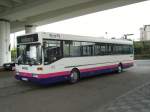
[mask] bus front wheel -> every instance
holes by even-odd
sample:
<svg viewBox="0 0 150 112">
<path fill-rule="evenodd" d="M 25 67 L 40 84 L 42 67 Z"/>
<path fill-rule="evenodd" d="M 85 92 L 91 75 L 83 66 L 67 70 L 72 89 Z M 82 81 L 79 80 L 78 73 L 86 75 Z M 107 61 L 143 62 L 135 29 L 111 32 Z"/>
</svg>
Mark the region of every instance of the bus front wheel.
<svg viewBox="0 0 150 112">
<path fill-rule="evenodd" d="M 120 73 L 123 71 L 122 65 L 120 63 L 117 68 L 117 72 Z"/>
<path fill-rule="evenodd" d="M 75 69 L 76 70 L 72 70 L 70 77 L 70 81 L 68 81 L 72 84 L 76 83 L 77 81 L 78 83 L 79 77 L 79 72 Z"/>
</svg>

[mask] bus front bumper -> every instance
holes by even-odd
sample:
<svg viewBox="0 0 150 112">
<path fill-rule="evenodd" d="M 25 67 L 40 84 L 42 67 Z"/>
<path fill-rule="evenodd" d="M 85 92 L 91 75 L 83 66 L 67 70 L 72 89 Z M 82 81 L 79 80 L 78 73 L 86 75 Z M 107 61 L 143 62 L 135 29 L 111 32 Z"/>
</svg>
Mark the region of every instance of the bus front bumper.
<svg viewBox="0 0 150 112">
<path fill-rule="evenodd" d="M 19 80 L 27 82 L 33 82 L 34 83 L 43 85 L 52 84 L 59 82 L 67 81 L 69 78 L 68 76 L 61 76 L 46 78 L 42 78 L 28 77 L 19 75 L 15 75 L 15 77 L 18 81 Z"/>
</svg>

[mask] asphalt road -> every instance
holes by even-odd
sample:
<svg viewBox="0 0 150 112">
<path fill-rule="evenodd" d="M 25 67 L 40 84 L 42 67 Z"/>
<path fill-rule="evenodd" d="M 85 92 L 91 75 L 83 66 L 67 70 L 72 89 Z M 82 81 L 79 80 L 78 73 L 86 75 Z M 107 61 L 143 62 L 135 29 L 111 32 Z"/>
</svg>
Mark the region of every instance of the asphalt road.
<svg viewBox="0 0 150 112">
<path fill-rule="evenodd" d="M 119 74 L 107 74 L 91 78 L 87 78 L 82 80 L 78 83 L 73 85 L 69 85 L 68 83 L 63 83 L 55 85 L 48 86 L 46 87 L 38 86 L 33 84 L 25 83 L 18 81 L 13 78 L 13 73 L 11 72 L 0 72 L 0 112 L 96 112 L 102 108 L 105 105 L 110 103 L 118 97 L 132 90 L 137 87 L 149 82 L 150 78 L 150 60 L 138 60 L 140 61 L 136 61 L 135 66 L 131 68 L 124 71 L 123 73 Z"/>
</svg>

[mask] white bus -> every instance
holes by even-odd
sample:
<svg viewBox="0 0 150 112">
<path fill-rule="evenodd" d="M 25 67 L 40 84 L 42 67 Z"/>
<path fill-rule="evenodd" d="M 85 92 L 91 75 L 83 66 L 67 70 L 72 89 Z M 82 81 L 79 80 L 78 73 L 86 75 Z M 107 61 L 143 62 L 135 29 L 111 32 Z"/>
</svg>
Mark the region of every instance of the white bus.
<svg viewBox="0 0 150 112">
<path fill-rule="evenodd" d="M 18 61 L 16 64 L 16 71 L 15 78 L 19 80 L 35 82 L 41 84 L 45 84 L 54 83 L 67 80 L 73 83 L 77 82 L 81 78 L 96 75 L 101 75 L 99 74 L 115 71 L 120 72 L 124 69 L 133 66 L 134 61 L 133 46 L 133 42 L 128 40 L 110 39 L 98 38 L 82 36 L 63 34 L 50 33 L 42 32 L 30 34 L 17 37 L 17 51 Z"/>
</svg>

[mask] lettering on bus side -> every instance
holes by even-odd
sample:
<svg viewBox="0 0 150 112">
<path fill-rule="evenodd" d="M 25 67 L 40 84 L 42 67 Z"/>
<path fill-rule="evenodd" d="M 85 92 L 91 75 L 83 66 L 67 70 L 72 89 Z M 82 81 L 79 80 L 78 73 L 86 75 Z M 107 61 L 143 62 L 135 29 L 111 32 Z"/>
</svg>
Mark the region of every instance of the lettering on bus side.
<svg viewBox="0 0 150 112">
<path fill-rule="evenodd" d="M 62 36 L 59 34 L 49 34 L 50 37 L 55 38 L 60 38 Z"/>
</svg>

